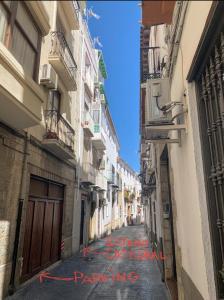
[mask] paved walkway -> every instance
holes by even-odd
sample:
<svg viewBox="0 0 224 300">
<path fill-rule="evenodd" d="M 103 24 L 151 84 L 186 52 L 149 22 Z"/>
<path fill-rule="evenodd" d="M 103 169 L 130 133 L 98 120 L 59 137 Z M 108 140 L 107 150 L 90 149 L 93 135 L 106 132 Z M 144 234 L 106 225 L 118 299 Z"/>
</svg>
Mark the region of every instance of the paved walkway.
<svg viewBox="0 0 224 300">
<path fill-rule="evenodd" d="M 102 239 L 90 246 L 92 252 L 88 253 L 81 253 L 65 261 L 58 266 L 51 270 L 47 276 L 55 278 L 43 278 L 43 283 L 38 279 L 29 284 L 7 299 L 12 300 L 84 300 L 105 300 L 109 299 L 118 300 L 169 300 L 166 288 L 162 281 L 156 260 L 138 260 L 134 258 L 127 257 L 130 249 L 134 251 L 137 249 L 148 250 L 147 245 L 143 246 L 135 245 L 127 247 L 112 248 L 112 245 L 105 244 L 108 239 Z M 139 226 L 130 226 L 113 232 L 110 237 L 115 241 L 122 237 L 126 237 L 130 240 L 134 241 L 139 240 L 146 240 L 143 225 Z M 91 273 L 98 273 L 98 276 L 92 277 Z M 115 252 L 115 248 L 124 252 Z M 118 256 L 110 258 L 117 253 Z M 113 251 L 113 253 L 109 253 L 105 251 Z M 59 278 L 63 280 L 55 280 Z"/>
</svg>

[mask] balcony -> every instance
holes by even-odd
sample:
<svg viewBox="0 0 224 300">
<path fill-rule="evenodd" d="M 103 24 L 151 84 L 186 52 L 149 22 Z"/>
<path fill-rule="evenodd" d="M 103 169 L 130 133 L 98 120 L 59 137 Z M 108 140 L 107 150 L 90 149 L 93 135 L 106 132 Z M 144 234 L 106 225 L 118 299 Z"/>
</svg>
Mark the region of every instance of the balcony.
<svg viewBox="0 0 224 300">
<path fill-rule="evenodd" d="M 132 203 L 133 201 L 133 199 L 131 197 L 131 192 L 128 190 L 124 190 L 124 200 L 127 202 Z"/>
<path fill-rule="evenodd" d="M 74 151 L 74 142 L 75 132 L 68 122 L 60 115 L 58 111 L 54 110 L 47 110 L 46 113 L 46 133 L 42 142 L 42 143 L 49 151 L 53 153 L 57 156 L 62 159 L 73 159 L 75 158 Z"/>
<path fill-rule="evenodd" d="M 89 72 L 86 72 L 84 78 L 84 84 L 88 94 L 89 94 L 90 97 L 92 97 L 94 93 L 94 82 Z"/>
<path fill-rule="evenodd" d="M 51 26 L 50 23 L 50 19 L 48 11 L 48 3 L 47 3 L 43 1 L 26 1 L 26 5 L 36 22 L 41 31 L 43 36 L 47 35 L 49 31 Z"/>
<path fill-rule="evenodd" d="M 145 26 L 149 26 L 161 24 L 165 23 L 166 24 L 171 24 L 172 20 L 172 17 L 175 4 L 176 1 L 143 1 L 142 4 L 142 24 Z"/>
<path fill-rule="evenodd" d="M 62 32 L 57 31 L 53 31 L 52 33 L 51 31 L 51 49 L 48 58 L 49 63 L 51 64 L 60 77 L 68 91 L 75 91 L 77 88 L 76 82 L 76 78 L 77 66 L 72 53 Z"/>
<path fill-rule="evenodd" d="M 108 171 L 107 176 L 107 182 L 113 186 L 113 187 L 117 188 L 119 187 L 116 175 L 117 174 L 111 171 Z"/>
<path fill-rule="evenodd" d="M 82 127 L 83 125 L 84 134 L 85 132 L 86 136 L 93 137 L 94 135 L 94 122 L 90 113 L 88 112 L 84 112 Z"/>
<path fill-rule="evenodd" d="M 104 191 L 106 191 L 107 187 L 107 183 L 106 178 L 105 178 L 103 173 L 101 172 L 97 172 L 96 183 L 96 184 L 99 188 L 99 190 Z"/>
<path fill-rule="evenodd" d="M 141 75 L 141 80 L 142 82 L 146 82 L 149 79 L 156 79 L 161 78 L 161 72 L 164 65 L 165 64 L 159 63 L 158 58 L 160 54 L 160 48 L 158 47 L 149 47 L 148 45 L 146 46 L 141 45 L 141 62 L 142 66 Z"/>
<path fill-rule="evenodd" d="M 101 126 L 99 124 L 95 124 L 94 127 L 94 137 L 92 138 L 92 142 L 94 146 L 97 150 L 106 150 L 106 140 L 102 132 Z"/>
<path fill-rule="evenodd" d="M 118 189 L 120 191 L 122 191 L 122 179 L 120 178 L 117 179 Z"/>
<path fill-rule="evenodd" d="M 58 2 L 62 9 L 63 9 L 65 16 L 67 16 L 67 18 L 66 19 L 69 25 L 72 30 L 78 30 L 79 28 L 79 9 L 77 1 L 60 1 Z"/>
<path fill-rule="evenodd" d="M 38 125 L 42 119 L 42 105 L 45 100 L 45 96 L 42 90 L 33 80 L 33 79 L 26 75 L 23 68 L 14 57 L 4 46 L 1 42 L 0 44 L 0 58 L 1 62 L 0 67 L 0 121 L 15 129 L 23 129 Z"/>
<path fill-rule="evenodd" d="M 108 183 L 113 184 L 115 184 L 116 180 L 115 173 L 111 171 L 108 171 L 107 175 L 107 179 Z"/>
<path fill-rule="evenodd" d="M 96 170 L 92 164 L 88 162 L 84 162 L 82 166 L 82 176 L 81 183 L 87 185 L 95 185 L 96 183 L 96 179 L 97 173 L 96 175 Z"/>
</svg>

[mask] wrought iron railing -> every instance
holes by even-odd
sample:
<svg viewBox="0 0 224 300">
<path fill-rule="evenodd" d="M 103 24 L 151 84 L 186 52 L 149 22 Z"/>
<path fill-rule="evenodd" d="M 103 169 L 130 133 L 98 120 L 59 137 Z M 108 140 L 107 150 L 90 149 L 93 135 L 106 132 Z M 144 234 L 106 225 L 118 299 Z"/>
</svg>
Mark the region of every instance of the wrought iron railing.
<svg viewBox="0 0 224 300">
<path fill-rule="evenodd" d="M 56 55 L 62 57 L 67 67 L 71 77 L 76 78 L 77 65 L 74 59 L 73 55 L 67 42 L 65 38 L 63 33 L 60 31 L 55 31 L 51 32 L 51 46 L 50 55 Z"/>
<path fill-rule="evenodd" d="M 80 7 L 78 1 L 72 1 L 76 16 L 78 19 L 79 15 Z"/>
<path fill-rule="evenodd" d="M 160 48 L 158 47 L 151 47 L 145 46 L 147 47 L 141 47 L 141 63 L 142 65 L 146 63 L 147 63 L 147 69 L 148 69 L 147 73 L 142 71 L 142 76 L 141 80 L 144 82 L 148 79 L 156 79 L 161 77 L 161 71 L 163 66 L 160 61 L 159 59 L 160 53 Z"/>
<path fill-rule="evenodd" d="M 108 171 L 107 176 L 107 180 L 110 182 L 114 184 L 116 184 L 116 174 L 114 172 L 110 171 Z"/>
<path fill-rule="evenodd" d="M 161 78 L 161 73 L 160 72 L 157 72 L 153 73 L 147 73 L 143 74 L 143 80 L 146 81 L 148 79 L 156 79 Z"/>
<path fill-rule="evenodd" d="M 45 138 L 48 139 L 56 139 L 63 144 L 72 151 L 74 151 L 74 146 L 75 132 L 73 128 L 70 125 L 57 110 L 46 110 L 45 113 L 46 127 L 46 131 Z"/>
</svg>

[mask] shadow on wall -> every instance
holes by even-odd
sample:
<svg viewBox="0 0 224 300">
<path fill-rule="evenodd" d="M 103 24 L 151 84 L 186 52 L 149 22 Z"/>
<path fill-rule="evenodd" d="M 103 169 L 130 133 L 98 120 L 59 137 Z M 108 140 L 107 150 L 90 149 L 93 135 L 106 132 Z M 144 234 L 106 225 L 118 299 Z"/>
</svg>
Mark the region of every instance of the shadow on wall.
<svg viewBox="0 0 224 300">
<path fill-rule="evenodd" d="M 22 173 L 24 160 L 25 146 L 24 138 L 16 137 L 13 135 L 13 131 L 9 132 L 3 124 L 1 124 L 0 131 L 0 141 L 1 139 L 0 148 L 0 191 L 1 195 L 0 208 L 0 299 L 2 299 L 6 296 L 9 287 L 12 268 L 13 254 L 17 217 L 21 195 Z"/>
</svg>

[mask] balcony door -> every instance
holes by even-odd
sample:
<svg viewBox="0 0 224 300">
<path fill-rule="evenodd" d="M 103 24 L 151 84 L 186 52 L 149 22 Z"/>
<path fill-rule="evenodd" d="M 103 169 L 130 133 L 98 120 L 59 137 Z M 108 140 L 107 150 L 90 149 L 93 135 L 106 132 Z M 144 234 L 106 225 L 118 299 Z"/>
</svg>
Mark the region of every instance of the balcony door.
<svg viewBox="0 0 224 300">
<path fill-rule="evenodd" d="M 60 112 L 61 96 L 60 92 L 57 90 L 52 90 L 51 92 L 50 90 L 49 105 L 49 110 L 56 111 L 59 113 Z"/>
<path fill-rule="evenodd" d="M 62 184 L 49 181 L 46 179 L 32 176 L 30 180 L 30 185 L 29 198 L 27 206 L 25 232 L 23 250 L 23 266 L 21 278 L 22 282 L 30 278 L 41 270 L 60 259 L 61 251 L 60 245 L 61 245 L 63 205 L 64 195 L 64 187 Z"/>
<path fill-rule="evenodd" d="M 60 101 L 61 97 L 60 92 L 56 90 L 51 90 L 49 96 L 48 107 L 46 113 L 46 122 L 48 138 L 49 136 L 54 137 L 52 136 L 56 135 L 55 138 L 58 138 L 60 134 L 59 129 L 60 129 L 58 123 L 59 123 Z"/>
</svg>

